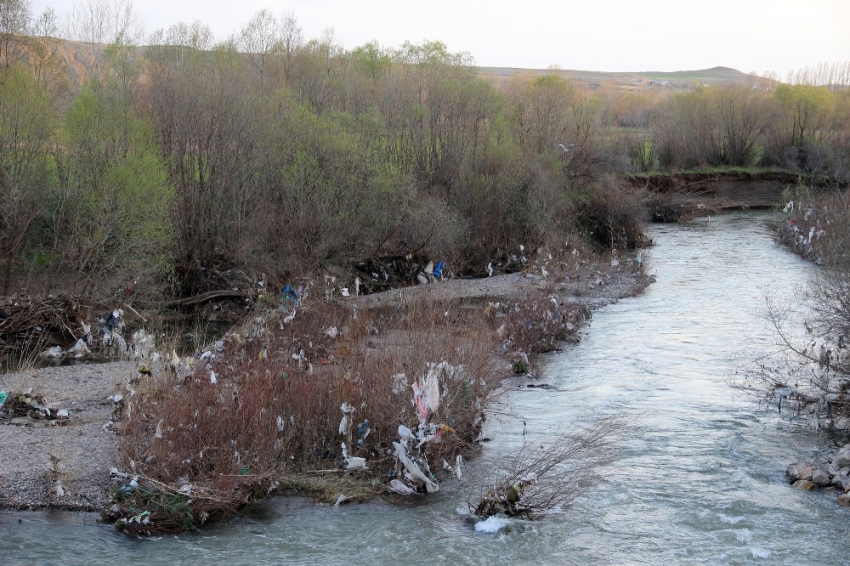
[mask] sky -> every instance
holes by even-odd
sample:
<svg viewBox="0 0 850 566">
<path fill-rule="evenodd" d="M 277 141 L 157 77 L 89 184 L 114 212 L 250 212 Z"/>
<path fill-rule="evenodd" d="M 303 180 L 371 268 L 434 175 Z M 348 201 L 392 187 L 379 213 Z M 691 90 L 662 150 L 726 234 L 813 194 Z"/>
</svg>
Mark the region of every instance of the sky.
<svg viewBox="0 0 850 566">
<path fill-rule="evenodd" d="M 666 71 L 693 70 L 724 66 L 747 72 L 775 71 L 784 79 L 789 71 L 823 62 L 836 63 L 850 60 L 850 0 L 433 0 L 413 2 L 402 0 L 299 0 L 289 1 L 133 0 L 147 33 L 181 22 L 203 21 L 222 40 L 242 28 L 259 9 L 266 8 L 278 15 L 292 11 L 308 39 L 319 37 L 330 27 L 337 42 L 347 49 L 375 40 L 384 47 L 397 47 L 406 41 L 440 40 L 452 51 L 469 52 L 479 66 L 545 68 L 554 65 L 564 69 L 607 71 Z M 50 6 L 61 16 L 70 11 L 73 0 L 31 0 L 35 16 Z"/>
</svg>

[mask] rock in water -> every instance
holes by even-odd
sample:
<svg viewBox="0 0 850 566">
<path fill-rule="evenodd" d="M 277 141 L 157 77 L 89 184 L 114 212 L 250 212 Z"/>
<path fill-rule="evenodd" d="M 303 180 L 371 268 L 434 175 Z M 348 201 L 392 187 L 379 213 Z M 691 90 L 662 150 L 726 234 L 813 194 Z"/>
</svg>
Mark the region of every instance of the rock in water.
<svg viewBox="0 0 850 566">
<path fill-rule="evenodd" d="M 838 453 L 833 459 L 832 463 L 835 467 L 839 469 L 850 466 L 850 449 L 849 451 L 845 445 Z"/>
<path fill-rule="evenodd" d="M 793 486 L 803 490 L 808 491 L 816 488 L 817 486 L 813 482 L 806 480 L 797 480 L 793 485 Z"/>
<path fill-rule="evenodd" d="M 811 482 L 820 487 L 826 487 L 831 485 L 831 480 L 828 473 L 826 471 L 819 469 L 813 470 Z"/>
<path fill-rule="evenodd" d="M 787 467 L 786 472 L 789 482 L 793 484 L 799 480 L 811 480 L 813 472 L 811 465 L 806 462 L 799 461 L 791 464 Z"/>
</svg>

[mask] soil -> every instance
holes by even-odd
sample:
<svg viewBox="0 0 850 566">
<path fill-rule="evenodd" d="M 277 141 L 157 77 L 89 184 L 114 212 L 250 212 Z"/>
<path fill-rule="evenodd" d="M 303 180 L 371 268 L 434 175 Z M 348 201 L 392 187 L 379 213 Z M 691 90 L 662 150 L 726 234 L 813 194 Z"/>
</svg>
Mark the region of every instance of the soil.
<svg viewBox="0 0 850 566">
<path fill-rule="evenodd" d="M 647 189 L 653 192 L 677 197 L 677 204 L 685 210 L 685 215 L 713 213 L 724 210 L 770 208 L 780 203 L 783 191 L 790 186 L 796 186 L 800 178 L 797 174 L 779 171 L 754 173 L 738 172 L 700 173 L 685 173 L 666 175 L 632 176 L 629 180 L 633 186 Z"/>
<path fill-rule="evenodd" d="M 40 396 L 55 409 L 66 409 L 71 417 L 64 423 L 21 417 L 0 421 L 0 507 L 17 509 L 58 508 L 72 510 L 99 510 L 108 502 L 111 485 L 110 470 L 117 465 L 119 439 L 111 426 L 115 404 L 109 397 L 117 393 L 130 395 L 129 381 L 138 375 L 134 362 L 114 362 L 29 370 L 0 376 L 0 391 L 18 394 L 29 392 Z M 634 269 L 632 261 L 622 257 L 622 267 L 596 264 L 580 264 L 566 275 L 544 277 L 539 273 L 518 273 L 471 280 L 457 279 L 394 290 L 349 299 L 362 308 L 399 304 L 417 299 L 433 300 L 438 306 L 442 301 L 479 298 L 521 298 L 529 293 L 540 290 L 559 295 L 564 300 L 584 304 L 593 309 L 639 293 L 651 280 Z"/>
</svg>

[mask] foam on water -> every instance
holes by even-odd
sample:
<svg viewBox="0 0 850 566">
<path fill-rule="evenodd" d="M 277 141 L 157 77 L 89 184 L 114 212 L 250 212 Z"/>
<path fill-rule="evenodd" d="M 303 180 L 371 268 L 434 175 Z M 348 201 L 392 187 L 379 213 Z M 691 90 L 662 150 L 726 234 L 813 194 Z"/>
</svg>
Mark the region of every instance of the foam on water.
<svg viewBox="0 0 850 566">
<path fill-rule="evenodd" d="M 510 520 L 506 518 L 496 516 L 492 516 L 485 520 L 476 523 L 475 528 L 476 532 L 489 533 L 495 533 L 510 524 Z"/>
</svg>

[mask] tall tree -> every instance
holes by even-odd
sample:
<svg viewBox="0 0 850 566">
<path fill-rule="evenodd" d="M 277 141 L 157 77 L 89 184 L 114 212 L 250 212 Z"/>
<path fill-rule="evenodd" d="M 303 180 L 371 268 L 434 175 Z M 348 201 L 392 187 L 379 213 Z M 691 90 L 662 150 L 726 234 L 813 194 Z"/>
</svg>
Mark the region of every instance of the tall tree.
<svg viewBox="0 0 850 566">
<path fill-rule="evenodd" d="M 0 74 L 0 158 L 0 250 L 4 264 L 3 293 L 8 294 L 13 264 L 26 242 L 31 224 L 41 212 L 50 181 L 50 168 L 46 154 L 46 145 L 52 134 L 55 117 L 50 95 L 32 76 L 29 71 L 19 67 L 13 67 Z"/>
<path fill-rule="evenodd" d="M 13 60 L 11 53 L 12 44 L 27 32 L 31 17 L 31 7 L 30 0 L 0 0 L 0 49 L 5 63 L 5 67 L 8 69 Z"/>
</svg>

